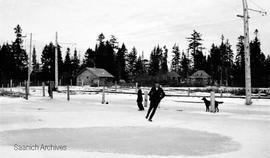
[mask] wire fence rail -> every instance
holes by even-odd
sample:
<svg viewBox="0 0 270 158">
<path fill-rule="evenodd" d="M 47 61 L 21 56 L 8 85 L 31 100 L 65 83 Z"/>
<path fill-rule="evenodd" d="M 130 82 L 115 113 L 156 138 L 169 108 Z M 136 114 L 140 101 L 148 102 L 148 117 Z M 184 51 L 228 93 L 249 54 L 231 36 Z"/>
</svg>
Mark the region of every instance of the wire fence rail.
<svg viewBox="0 0 270 158">
<path fill-rule="evenodd" d="M 210 96 L 210 92 L 213 91 L 215 92 L 215 98 L 245 98 L 244 91 L 245 93 L 245 89 L 240 87 L 163 87 L 167 97 L 206 97 Z M 89 94 L 96 93 L 103 93 L 103 87 L 78 86 L 59 86 L 57 93 L 68 93 L 68 97 L 71 95 Z M 21 97 L 25 97 L 26 92 L 25 87 L 21 86 L 15 87 L 2 87 L 0 91 L 0 96 Z M 123 87 L 116 85 L 114 86 L 105 87 L 104 89 L 106 93 L 117 94 L 124 94 L 137 95 L 137 87 Z M 252 88 L 252 99 L 270 99 L 270 88 Z M 44 85 L 42 86 L 30 86 L 30 96 L 48 96 L 48 87 Z M 142 87 L 142 92 L 148 93 L 151 87 Z"/>
</svg>

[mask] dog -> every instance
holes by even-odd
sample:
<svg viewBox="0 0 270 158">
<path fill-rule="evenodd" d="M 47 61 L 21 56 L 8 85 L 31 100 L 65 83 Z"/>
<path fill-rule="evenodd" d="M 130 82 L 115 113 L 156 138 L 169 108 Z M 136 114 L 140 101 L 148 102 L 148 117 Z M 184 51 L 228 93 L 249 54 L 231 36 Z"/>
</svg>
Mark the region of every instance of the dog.
<svg viewBox="0 0 270 158">
<path fill-rule="evenodd" d="M 201 99 L 204 101 L 206 108 L 206 112 L 209 112 L 210 111 L 209 108 L 211 106 L 211 102 L 204 97 Z M 219 110 L 218 105 L 223 103 L 224 102 L 215 101 L 215 111 L 213 112 L 219 112 Z"/>
</svg>

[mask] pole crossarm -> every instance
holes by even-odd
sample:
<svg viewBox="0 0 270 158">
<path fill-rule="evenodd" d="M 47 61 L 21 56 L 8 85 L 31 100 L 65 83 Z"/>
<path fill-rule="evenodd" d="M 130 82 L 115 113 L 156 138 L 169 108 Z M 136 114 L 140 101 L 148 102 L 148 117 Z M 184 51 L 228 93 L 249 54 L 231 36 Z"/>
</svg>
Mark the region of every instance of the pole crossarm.
<svg viewBox="0 0 270 158">
<path fill-rule="evenodd" d="M 263 16 L 268 14 L 266 13 L 268 12 L 264 11 L 258 10 L 250 8 L 247 9 L 254 12 L 257 12 L 263 15 Z"/>
</svg>

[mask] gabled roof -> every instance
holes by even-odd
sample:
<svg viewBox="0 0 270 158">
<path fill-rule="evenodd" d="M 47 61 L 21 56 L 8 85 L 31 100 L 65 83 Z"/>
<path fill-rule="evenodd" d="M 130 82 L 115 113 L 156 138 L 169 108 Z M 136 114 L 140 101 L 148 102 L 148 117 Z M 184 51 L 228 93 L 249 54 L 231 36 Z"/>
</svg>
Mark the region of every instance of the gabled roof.
<svg viewBox="0 0 270 158">
<path fill-rule="evenodd" d="M 83 72 L 87 70 L 88 71 L 89 71 L 94 74 L 94 75 L 98 77 L 104 77 L 111 78 L 115 77 L 104 69 L 102 68 L 93 68 L 87 67 L 81 71 L 78 75 L 79 75 Z"/>
<path fill-rule="evenodd" d="M 203 70 L 199 70 L 197 71 L 190 76 L 189 78 L 195 78 L 193 79 L 200 78 L 211 78 L 210 75 L 209 75 Z"/>
</svg>

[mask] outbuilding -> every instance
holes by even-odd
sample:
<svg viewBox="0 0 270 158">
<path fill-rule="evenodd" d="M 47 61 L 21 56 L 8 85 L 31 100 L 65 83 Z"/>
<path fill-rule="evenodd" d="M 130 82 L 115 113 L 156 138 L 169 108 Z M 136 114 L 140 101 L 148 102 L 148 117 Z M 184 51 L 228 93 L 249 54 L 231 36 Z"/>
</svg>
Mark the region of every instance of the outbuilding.
<svg viewBox="0 0 270 158">
<path fill-rule="evenodd" d="M 100 86 L 111 83 L 113 82 L 114 76 L 105 70 L 106 69 L 100 68 L 93 68 L 87 67 L 85 68 L 79 72 L 76 78 L 76 82 L 77 86 L 89 85 L 90 86 Z"/>
<path fill-rule="evenodd" d="M 211 79 L 210 75 L 209 75 L 203 70 L 199 70 L 197 71 L 191 75 L 188 79 L 189 79 L 189 83 L 193 86 L 205 86 L 209 84 L 210 84 Z"/>
</svg>

